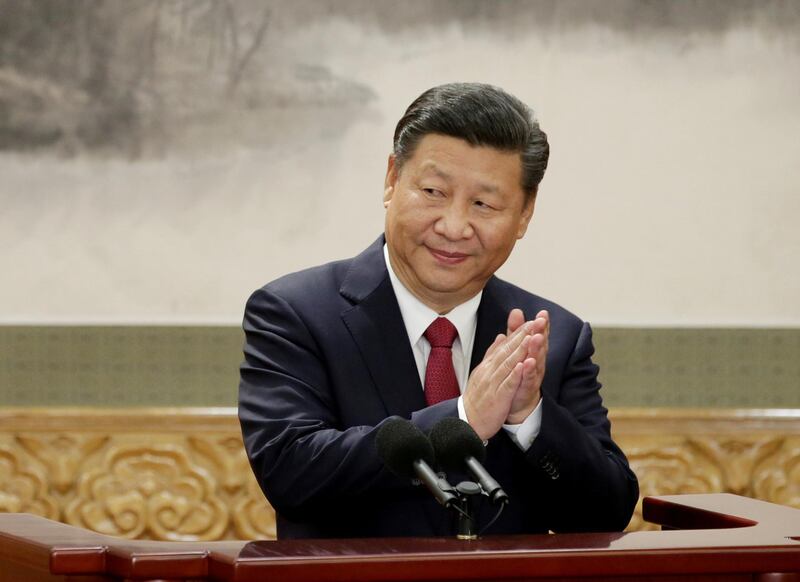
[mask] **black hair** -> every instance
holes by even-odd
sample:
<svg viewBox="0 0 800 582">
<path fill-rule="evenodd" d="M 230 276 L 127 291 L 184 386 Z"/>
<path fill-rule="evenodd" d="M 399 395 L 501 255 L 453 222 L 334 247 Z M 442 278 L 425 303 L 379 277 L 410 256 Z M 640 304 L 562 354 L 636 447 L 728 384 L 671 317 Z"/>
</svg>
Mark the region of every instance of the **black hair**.
<svg viewBox="0 0 800 582">
<path fill-rule="evenodd" d="M 546 169 L 549 156 L 549 146 L 546 135 L 540 128 L 530 108 L 517 98 L 492 85 L 477 83 L 451 83 L 431 88 L 418 97 L 408 108 L 395 129 L 393 150 L 396 165 L 399 171 L 405 162 L 412 157 L 419 142 L 427 134 L 438 134 L 462 139 L 474 146 L 486 146 L 506 151 L 519 152 L 522 165 L 522 189 L 529 198 L 535 196 Z"/>
</svg>

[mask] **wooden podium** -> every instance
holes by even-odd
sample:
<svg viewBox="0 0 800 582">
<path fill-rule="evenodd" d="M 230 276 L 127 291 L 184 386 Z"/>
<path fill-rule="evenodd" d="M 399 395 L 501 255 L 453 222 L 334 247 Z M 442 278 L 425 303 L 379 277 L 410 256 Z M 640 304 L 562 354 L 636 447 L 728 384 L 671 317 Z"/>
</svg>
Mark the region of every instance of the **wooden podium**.
<svg viewBox="0 0 800 582">
<path fill-rule="evenodd" d="M 27 514 L 0 514 L 0 582 L 71 580 L 84 582 L 121 580 L 315 581 L 334 581 L 595 580 L 670 580 L 800 582 L 800 510 L 728 494 L 651 497 L 644 500 L 644 519 L 662 526 L 662 531 L 626 533 L 571 534 L 487 537 L 473 542 L 446 538 L 412 538 L 191 543 L 131 541 L 110 537 Z"/>
</svg>

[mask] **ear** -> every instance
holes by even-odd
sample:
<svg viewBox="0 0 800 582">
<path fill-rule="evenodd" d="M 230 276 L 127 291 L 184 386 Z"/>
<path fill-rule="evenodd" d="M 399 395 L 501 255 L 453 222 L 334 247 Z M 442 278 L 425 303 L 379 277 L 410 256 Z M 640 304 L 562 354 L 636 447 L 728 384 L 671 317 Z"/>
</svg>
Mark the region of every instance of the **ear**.
<svg viewBox="0 0 800 582">
<path fill-rule="evenodd" d="M 519 222 L 517 235 L 517 239 L 523 238 L 534 213 L 537 194 L 535 190 L 526 201 L 519 219 Z"/>
<path fill-rule="evenodd" d="M 384 207 L 388 207 L 394 193 L 394 189 L 397 181 L 398 173 L 394 154 L 390 154 L 388 158 L 387 173 L 386 173 L 383 199 Z"/>
</svg>

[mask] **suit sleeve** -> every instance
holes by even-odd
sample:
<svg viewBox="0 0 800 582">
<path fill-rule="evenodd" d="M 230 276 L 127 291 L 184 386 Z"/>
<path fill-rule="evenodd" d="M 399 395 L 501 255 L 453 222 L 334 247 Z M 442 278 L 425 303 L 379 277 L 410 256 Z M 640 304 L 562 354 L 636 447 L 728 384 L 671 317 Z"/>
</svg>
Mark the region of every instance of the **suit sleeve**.
<svg viewBox="0 0 800 582">
<path fill-rule="evenodd" d="M 543 393 L 542 427 L 526 456 L 542 487 L 540 509 L 547 514 L 547 521 L 552 531 L 618 531 L 624 529 L 629 521 L 638 498 L 638 483 L 623 453 L 611 438 L 609 421 L 599 393 L 598 368 L 590 359 L 594 352 L 591 329 L 588 323 L 583 323 L 578 339 L 564 369 L 558 394 Z"/>
<path fill-rule="evenodd" d="M 239 415 L 245 447 L 255 474 L 267 497 L 277 512 L 291 520 L 303 520 L 326 507 L 328 511 L 338 503 L 346 504 L 361 495 L 387 489 L 410 487 L 410 481 L 389 474 L 376 452 L 374 438 L 383 421 L 374 426 L 342 426 L 323 355 L 316 339 L 302 318 L 285 299 L 265 288 L 254 293 L 248 302 L 244 318 L 245 343 L 239 394 Z M 445 402 L 418 416 L 415 422 L 424 426 L 449 413 Z"/>
</svg>

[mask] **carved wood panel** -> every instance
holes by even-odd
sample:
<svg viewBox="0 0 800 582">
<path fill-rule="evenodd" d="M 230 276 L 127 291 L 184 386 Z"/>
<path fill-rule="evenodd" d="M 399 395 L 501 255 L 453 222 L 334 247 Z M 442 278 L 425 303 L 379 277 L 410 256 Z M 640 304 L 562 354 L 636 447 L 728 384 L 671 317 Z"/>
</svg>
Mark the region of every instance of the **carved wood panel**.
<svg viewBox="0 0 800 582">
<path fill-rule="evenodd" d="M 0 511 L 28 512 L 111 535 L 129 538 L 168 540 L 270 539 L 275 537 L 275 517 L 253 476 L 244 452 L 234 409 L 141 409 L 135 410 L 68 409 L 0 410 Z M 642 495 L 708 492 L 734 492 L 800 508 L 800 411 L 651 411 L 621 410 L 614 413 L 615 436 L 639 478 Z M 647 529 L 638 507 L 629 530 Z"/>
<path fill-rule="evenodd" d="M 99 532 L 125 538 L 183 541 L 275 538 L 275 517 L 252 475 L 243 447 L 234 410 L 226 410 L 222 415 L 194 409 L 107 411 L 92 409 L 66 411 L 62 409 L 13 411 L 8 409 L 0 412 L 0 511 L 28 512 Z"/>
</svg>

